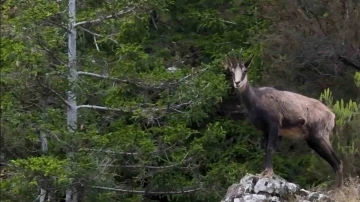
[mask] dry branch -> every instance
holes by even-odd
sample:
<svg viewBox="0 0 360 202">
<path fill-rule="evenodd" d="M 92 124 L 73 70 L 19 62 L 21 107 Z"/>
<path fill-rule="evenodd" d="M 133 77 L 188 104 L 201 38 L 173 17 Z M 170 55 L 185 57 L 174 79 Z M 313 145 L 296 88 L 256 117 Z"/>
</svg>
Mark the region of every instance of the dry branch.
<svg viewBox="0 0 360 202">
<path fill-rule="evenodd" d="M 140 109 L 142 113 L 151 112 L 155 112 L 165 110 L 163 111 L 170 110 L 176 110 L 184 106 L 190 105 L 192 104 L 191 100 L 190 102 L 173 105 L 171 105 L 167 107 L 159 107 L 161 108 L 155 107 L 143 108 L 142 110 L 140 106 L 139 106 L 132 109 L 128 109 L 116 108 L 108 107 L 93 105 L 79 105 L 78 104 L 77 109 L 86 108 L 100 110 L 110 111 L 129 112 L 135 113 L 136 111 Z"/>
<path fill-rule="evenodd" d="M 148 83 L 135 81 L 132 81 L 128 79 L 122 79 L 105 75 L 88 72 L 82 71 L 77 71 L 78 75 L 92 76 L 92 77 L 104 79 L 108 79 L 110 80 L 128 84 L 133 84 L 139 87 L 146 89 L 164 89 L 171 86 L 177 85 L 191 77 L 195 75 L 203 72 L 209 69 L 209 67 L 202 69 L 193 74 L 189 74 L 181 78 L 176 81 L 172 82 L 162 82 L 159 84 L 153 85 Z"/>
<path fill-rule="evenodd" d="M 119 111 L 123 112 L 127 111 L 124 109 L 116 108 L 106 107 L 94 105 L 79 105 L 78 104 L 77 109 L 83 108 L 87 108 L 100 110 L 115 111 Z"/>
<path fill-rule="evenodd" d="M 95 149 L 81 149 L 81 151 L 86 151 L 101 152 L 115 154 L 131 155 L 138 155 L 138 153 L 134 152 L 120 152 L 111 150 Z"/>
<path fill-rule="evenodd" d="M 140 190 L 131 190 L 127 189 L 115 188 L 99 186 L 93 186 L 89 188 L 106 190 L 110 191 L 123 192 L 129 193 L 142 194 L 157 194 L 155 195 L 163 194 L 173 194 L 171 195 L 178 194 L 183 194 L 190 193 L 198 191 L 202 189 L 202 187 L 195 188 L 183 190 L 175 191 L 158 191 L 156 192 Z"/>
<path fill-rule="evenodd" d="M 108 166 L 118 167 L 127 168 L 138 168 L 143 169 L 143 168 L 156 170 L 165 169 L 173 168 L 184 169 L 191 169 L 198 166 L 193 166 L 189 167 L 179 166 L 190 160 L 192 159 L 190 158 L 191 159 L 187 159 L 182 162 L 170 164 L 170 165 L 159 166 L 141 165 L 105 165 Z"/>
<path fill-rule="evenodd" d="M 93 73 L 81 71 L 78 71 L 78 75 L 83 75 L 90 76 L 98 78 L 107 79 L 120 82 L 129 84 L 130 83 L 134 83 L 135 85 L 135 82 L 130 82 L 130 81 L 125 79 L 121 79 L 105 75 L 104 75 Z"/>
<path fill-rule="evenodd" d="M 360 65 L 358 65 L 354 63 L 345 57 L 341 56 L 338 57 L 339 61 L 340 61 L 349 66 L 359 71 L 360 71 Z"/>
<path fill-rule="evenodd" d="M 108 37 L 108 39 L 109 39 L 115 43 L 116 44 L 117 44 L 119 43 L 115 40 L 111 38 L 110 38 L 107 36 L 102 35 L 94 32 L 82 27 L 78 27 L 80 28 L 86 32 L 94 36 L 95 37 L 104 37 L 104 38 Z"/>
<path fill-rule="evenodd" d="M 87 24 L 96 23 L 103 21 L 107 19 L 116 18 L 120 17 L 134 10 L 135 8 L 136 7 L 132 7 L 126 10 L 121 11 L 115 14 L 102 17 L 92 20 L 78 22 L 74 25 L 75 27 L 81 25 Z"/>
</svg>

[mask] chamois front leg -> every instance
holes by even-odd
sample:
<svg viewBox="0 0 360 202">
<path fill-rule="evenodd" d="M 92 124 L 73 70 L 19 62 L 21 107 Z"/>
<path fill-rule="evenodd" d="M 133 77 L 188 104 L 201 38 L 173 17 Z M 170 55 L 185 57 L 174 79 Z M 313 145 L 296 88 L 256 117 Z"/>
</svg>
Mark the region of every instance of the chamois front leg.
<svg viewBox="0 0 360 202">
<path fill-rule="evenodd" d="M 269 128 L 269 133 L 268 133 L 266 149 L 265 156 L 265 170 L 260 174 L 264 177 L 271 177 L 273 174 L 273 165 L 272 160 L 273 162 L 273 156 L 275 152 L 277 144 L 278 134 L 279 129 L 278 128 L 276 125 L 271 125 Z M 266 142 L 266 139 L 265 140 Z"/>
<path fill-rule="evenodd" d="M 262 138 L 260 147 L 262 150 L 263 148 L 265 152 L 266 152 L 268 141 L 269 134 L 268 130 L 263 130 L 263 140 Z"/>
</svg>

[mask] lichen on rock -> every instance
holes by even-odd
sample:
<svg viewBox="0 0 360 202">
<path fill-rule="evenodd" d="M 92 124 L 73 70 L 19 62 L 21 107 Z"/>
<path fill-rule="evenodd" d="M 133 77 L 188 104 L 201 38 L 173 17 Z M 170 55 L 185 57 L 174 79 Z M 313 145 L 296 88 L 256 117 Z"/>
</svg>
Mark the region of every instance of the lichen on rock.
<svg viewBox="0 0 360 202">
<path fill-rule="evenodd" d="M 289 182 L 277 175 L 273 175 L 271 178 L 267 178 L 256 175 L 247 174 L 241 179 L 239 183 L 234 184 L 229 187 L 227 192 L 224 198 L 221 202 L 278 202 L 289 201 L 287 202 L 299 201 L 308 202 L 306 201 L 314 202 L 312 201 L 333 202 L 334 200 L 322 193 L 308 191 L 300 188 L 300 186 L 293 183 Z"/>
</svg>

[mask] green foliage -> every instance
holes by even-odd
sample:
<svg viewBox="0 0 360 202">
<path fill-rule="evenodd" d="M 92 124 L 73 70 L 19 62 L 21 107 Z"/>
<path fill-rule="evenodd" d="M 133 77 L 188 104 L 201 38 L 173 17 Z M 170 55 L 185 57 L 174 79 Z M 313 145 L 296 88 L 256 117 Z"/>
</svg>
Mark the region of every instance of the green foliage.
<svg viewBox="0 0 360 202">
<path fill-rule="evenodd" d="M 325 102 L 331 107 L 337 118 L 336 123 L 336 125 L 340 128 L 344 126 L 344 124 L 352 119 L 356 112 L 360 111 L 359 110 L 358 104 L 350 99 L 348 103 L 344 103 L 344 100 L 342 99 L 333 103 L 333 97 L 331 92 L 329 88 L 324 90 L 324 91 L 325 92 L 320 95 L 320 100 Z"/>
<path fill-rule="evenodd" d="M 32 173 L 37 173 L 37 175 L 46 177 L 51 176 L 56 176 L 57 178 L 58 183 L 63 183 L 67 181 L 68 179 L 69 172 L 64 170 L 64 166 L 69 163 L 67 160 L 63 160 L 55 159 L 54 157 L 50 156 L 43 156 L 41 157 L 33 157 L 26 159 L 22 159 L 14 160 L 11 162 L 16 168 L 20 170 L 21 169 L 25 170 L 24 172 L 30 175 L 32 175 Z M 35 181 L 31 181 L 30 184 L 35 185 L 38 183 Z"/>
<path fill-rule="evenodd" d="M 196 2 L 184 1 L 140 1 L 77 2 L 77 22 L 97 19 L 101 16 L 109 16 L 130 6 L 135 6 L 134 12 L 95 23 L 84 24 L 77 27 L 77 62 L 79 71 L 111 76 L 119 80 L 95 78 L 79 74 L 79 80 L 74 85 L 78 104 L 110 107 L 117 110 L 96 110 L 83 107 L 78 109 L 78 130 L 74 133 L 68 132 L 65 119 L 67 106 L 64 102 L 69 85 L 67 81 L 67 11 L 67 2 L 54 2 L 36 1 L 29 4 L 7 1 L 3 5 L 4 25 L 6 32 L 1 41 L 4 67 L 1 71 L 4 94 L 1 104 L 3 114 L 2 125 L 5 143 L 12 152 L 6 152 L 5 161 L 15 160 L 13 165 L 17 175 L 6 180 L 8 186 L 18 186 L 19 193 L 17 199 L 25 197 L 25 201 L 33 200 L 38 195 L 37 190 L 43 186 L 39 180 L 46 182 L 49 189 L 63 192 L 70 183 L 79 179 L 92 191 L 87 191 L 87 200 L 106 201 L 112 200 L 139 201 L 142 196 L 134 194 L 118 195 L 109 191 L 91 189 L 92 185 L 110 187 L 119 186 L 131 190 L 175 191 L 202 186 L 216 190 L 216 194 L 203 190 L 200 198 L 190 195 L 173 196 L 178 200 L 218 200 L 220 190 L 224 191 L 228 184 L 234 181 L 247 170 L 257 168 L 249 162 L 233 162 L 234 158 L 246 154 L 257 160 L 260 156 L 251 152 L 244 137 L 232 142 L 232 136 L 243 135 L 253 130 L 245 124 L 239 124 L 215 115 L 220 100 L 228 95 L 228 79 L 220 69 L 220 58 L 230 50 L 244 48 L 244 58 L 251 54 L 260 55 L 261 45 L 250 43 L 251 36 L 261 32 L 266 25 L 253 14 L 256 10 L 256 1 L 247 2 L 207 1 Z M 261 61 L 258 56 L 253 63 L 251 78 L 259 79 Z M 27 186 L 22 184 L 27 175 L 33 175 L 37 180 Z M 42 147 L 40 134 L 45 134 L 48 148 L 45 155 Z M 176 65 L 177 71 L 169 72 L 167 68 Z M 7 198 L 15 190 L 7 189 Z M 148 15 L 156 10 L 157 16 Z M 246 10 L 239 14 L 239 7 Z M 225 148 L 222 143 L 230 141 Z"/>
<path fill-rule="evenodd" d="M 326 102 L 327 104 L 332 110 L 336 115 L 336 131 L 334 141 L 336 148 L 341 154 L 343 160 L 344 166 L 345 171 L 350 175 L 356 174 L 356 168 L 360 163 L 356 160 L 360 156 L 360 152 L 359 148 L 360 144 L 360 135 L 359 130 L 360 122 L 359 111 L 360 105 L 350 99 L 346 104 L 343 99 L 338 100 L 334 103 L 331 91 L 327 89 L 320 95 L 320 100 Z M 357 82 L 358 75 L 358 71 L 355 75 L 355 82 Z"/>
<path fill-rule="evenodd" d="M 69 162 L 65 159 L 59 159 L 55 157 L 51 156 L 43 156 L 39 157 L 30 157 L 26 159 L 19 159 L 11 161 L 11 166 L 8 170 L 9 175 L 11 176 L 9 180 L 2 180 L 1 182 L 2 198 L 8 198 L 13 199 L 20 195 L 22 200 L 31 200 L 34 192 L 40 186 L 44 186 L 43 183 L 47 180 L 54 184 L 55 186 L 60 188 L 66 186 L 71 182 L 69 176 L 71 176 L 71 171 L 65 170 L 64 168 Z"/>
<path fill-rule="evenodd" d="M 360 89 L 360 72 L 356 72 L 354 78 L 356 86 Z"/>
</svg>

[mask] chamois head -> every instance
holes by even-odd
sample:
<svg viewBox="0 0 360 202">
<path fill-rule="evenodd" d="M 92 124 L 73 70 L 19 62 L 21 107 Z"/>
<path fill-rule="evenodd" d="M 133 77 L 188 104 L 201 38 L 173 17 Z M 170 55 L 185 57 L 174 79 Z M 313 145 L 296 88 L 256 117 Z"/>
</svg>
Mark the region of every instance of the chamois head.
<svg viewBox="0 0 360 202">
<path fill-rule="evenodd" d="M 253 56 L 253 55 L 247 60 L 244 62 L 242 62 L 240 57 L 236 58 L 235 54 L 232 54 L 232 56 L 227 56 L 224 63 L 223 62 L 223 67 L 231 72 L 233 81 L 234 87 L 240 89 L 240 90 L 244 89 L 248 81 L 247 80 L 247 72 L 250 66 Z"/>
</svg>

